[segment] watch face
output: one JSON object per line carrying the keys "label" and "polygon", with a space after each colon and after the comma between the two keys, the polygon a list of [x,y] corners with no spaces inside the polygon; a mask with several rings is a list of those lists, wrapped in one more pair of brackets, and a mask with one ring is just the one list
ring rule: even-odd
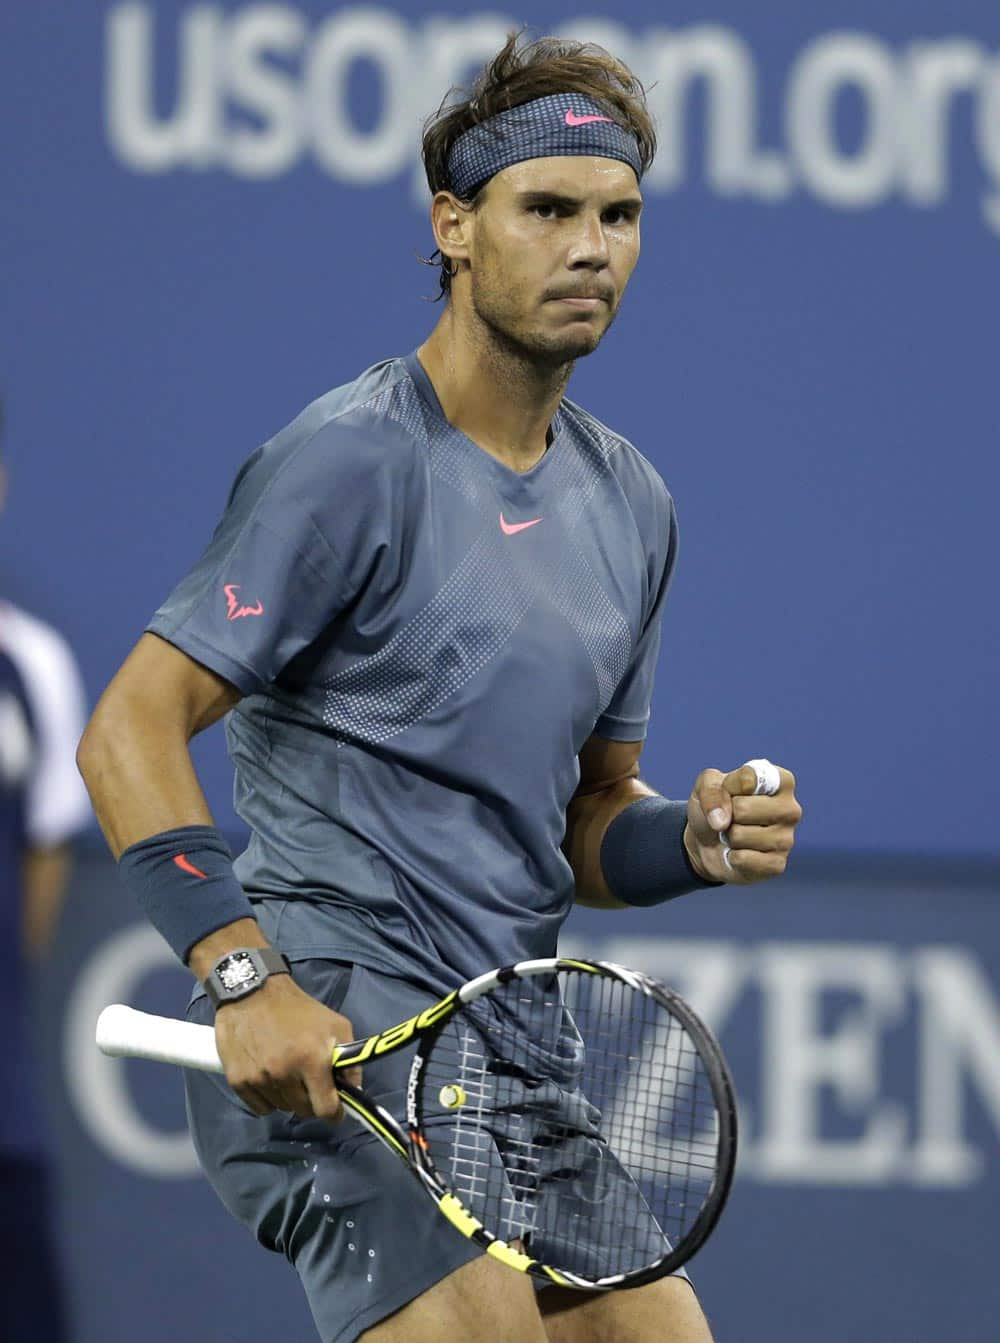
{"label": "watch face", "polygon": [[225,990],[232,991],[243,987],[255,981],[258,977],[258,972],[250,956],[245,953],[233,953],[217,970],[217,975]]}

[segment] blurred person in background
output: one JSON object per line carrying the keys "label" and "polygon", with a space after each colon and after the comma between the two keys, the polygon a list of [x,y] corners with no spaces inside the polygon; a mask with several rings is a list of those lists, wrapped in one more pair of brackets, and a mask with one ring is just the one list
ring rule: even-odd
{"label": "blurred person in background", "polygon": [[[85,719],[83,685],[67,642],[52,627],[0,596],[0,997],[5,1025],[4,1045],[0,1053],[0,1181],[7,1213],[0,1221],[0,1249],[8,1278],[0,1300],[0,1336],[8,1343],[60,1343],[67,1338],[59,1270],[52,1235],[55,1218],[50,1196],[46,1128],[37,1087],[31,985],[32,972],[43,964],[54,935],[71,870],[71,839],[91,818],[90,804],[75,767],[74,755]],[[0,509],[6,498],[6,470],[0,459]]]}

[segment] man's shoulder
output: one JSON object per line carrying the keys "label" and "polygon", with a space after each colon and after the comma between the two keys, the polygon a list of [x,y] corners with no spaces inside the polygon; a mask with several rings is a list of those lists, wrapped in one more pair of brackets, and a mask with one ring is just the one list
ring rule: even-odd
{"label": "man's shoulder", "polygon": [[307,504],[314,490],[328,491],[333,480],[349,489],[393,466],[406,463],[412,458],[419,422],[410,404],[413,399],[412,384],[403,359],[396,357],[372,365],[352,381],[331,389],[306,406],[293,420],[260,447],[244,463],[234,485],[234,495],[239,486],[253,484],[252,495],[273,489],[280,481],[280,494],[295,496]]}
{"label": "man's shoulder", "polygon": [[673,505],[667,485],[659,471],[630,440],[611,428],[576,402],[564,397],[562,408],[576,437],[587,442],[591,449],[617,478],[630,503],[645,502],[668,509]]}

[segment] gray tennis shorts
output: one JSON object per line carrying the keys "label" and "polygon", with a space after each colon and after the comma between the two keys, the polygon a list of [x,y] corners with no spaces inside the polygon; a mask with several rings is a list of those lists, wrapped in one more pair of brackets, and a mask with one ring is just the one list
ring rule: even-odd
{"label": "gray tennis shorts", "polygon": [[[349,1115],[338,1125],[276,1113],[259,1118],[243,1104],[220,1075],[185,1073],[189,1124],[202,1169],[225,1206],[266,1248],[284,1254],[295,1267],[304,1286],[320,1337],[327,1343],[349,1343],[481,1252],[447,1223],[399,1159]],[[331,960],[315,958],[293,962],[293,977],[304,990],[351,1020],[357,1036],[366,1035],[421,1012],[434,998],[408,983]],[[364,1090],[398,1116],[402,1115],[411,1053],[401,1051],[364,1067]],[[212,1023],[212,1008],[202,995],[189,1006],[188,1020]]]}
{"label": "gray tennis shorts", "polygon": [[[276,1113],[260,1118],[247,1108],[220,1075],[185,1072],[189,1124],[203,1171],[225,1206],[267,1249],[284,1254],[299,1273],[321,1338],[327,1343],[349,1343],[481,1252],[442,1217],[410,1171],[350,1114],[338,1125]],[[292,964],[294,979],[305,991],[351,1020],[356,1037],[366,1036],[420,1013],[436,997],[406,980],[303,951],[300,937],[282,936],[304,911],[283,920],[281,901],[266,901],[256,907],[257,918],[272,942],[283,949]],[[412,1047],[364,1064],[363,1081],[365,1092],[399,1118],[403,1113]],[[211,1025],[214,1012],[200,989],[189,1003],[188,1020]],[[548,1240],[558,1225],[581,1225],[578,1213],[556,1207]],[[499,1154],[490,1162],[499,1179],[506,1178]]]}

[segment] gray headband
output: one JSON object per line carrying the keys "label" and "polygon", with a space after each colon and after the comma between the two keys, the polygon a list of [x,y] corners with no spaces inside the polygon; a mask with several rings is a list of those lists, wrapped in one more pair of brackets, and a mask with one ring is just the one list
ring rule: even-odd
{"label": "gray headband", "polygon": [[539,157],[560,156],[595,156],[615,159],[632,166],[637,178],[641,180],[642,170],[637,140],[633,133],[612,119],[604,108],[586,96],[572,93],[559,93],[534,100],[500,113],[464,132],[453,144],[448,157],[449,188],[459,199],[468,199],[495,174],[516,163]]}

